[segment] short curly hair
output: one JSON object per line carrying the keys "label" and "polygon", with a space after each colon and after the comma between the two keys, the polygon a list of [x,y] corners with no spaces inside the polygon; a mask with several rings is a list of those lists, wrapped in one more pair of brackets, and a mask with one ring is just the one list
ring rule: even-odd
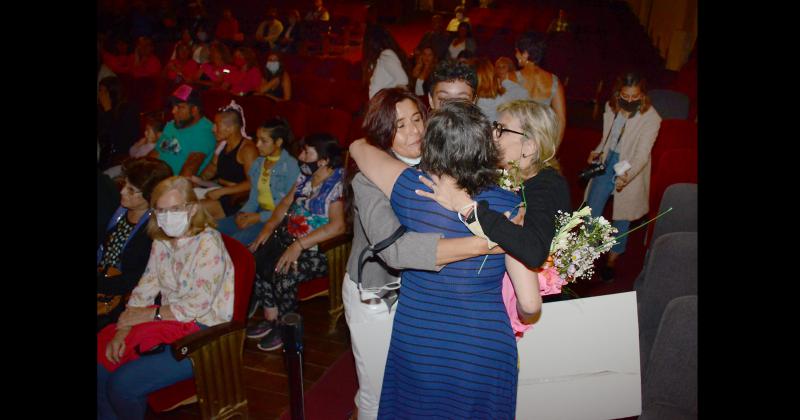
{"label": "short curly hair", "polygon": [[518,39],[515,45],[516,49],[521,53],[528,52],[528,59],[534,63],[539,65],[544,57],[546,50],[546,42],[543,34],[536,32],[527,32]]}
{"label": "short curly hair", "polygon": [[439,63],[429,77],[430,87],[432,93],[435,89],[436,85],[441,82],[452,82],[458,80],[464,81],[468,85],[475,91],[477,91],[478,82],[476,73],[474,68],[464,63],[447,60]]}

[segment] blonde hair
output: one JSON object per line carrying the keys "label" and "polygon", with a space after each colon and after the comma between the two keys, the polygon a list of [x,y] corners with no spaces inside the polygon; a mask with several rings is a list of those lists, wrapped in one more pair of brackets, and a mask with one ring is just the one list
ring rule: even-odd
{"label": "blonde hair", "polygon": [[516,100],[500,105],[497,110],[498,114],[507,113],[520,121],[521,128],[525,135],[527,140],[535,143],[534,155],[530,167],[521,168],[521,174],[524,179],[528,179],[543,169],[550,168],[560,171],[560,166],[555,156],[559,145],[559,120],[550,106],[543,106],[532,100]]}
{"label": "blonde hair", "polygon": [[477,96],[480,98],[494,98],[505,93],[505,89],[497,78],[496,75],[493,63],[487,58],[478,58],[475,65],[478,83],[477,92]]}
{"label": "blonde hair", "polygon": [[508,79],[514,82],[517,82],[516,73],[515,74],[516,69],[516,65],[512,59],[504,56],[500,56],[494,63],[495,68],[499,66],[501,63],[505,63],[508,70],[508,76],[507,74]]}
{"label": "blonde hair", "polygon": [[[179,176],[172,176],[162,181],[152,190],[150,204],[151,208],[155,210],[157,201],[166,193],[174,190],[179,192],[187,204],[191,203],[196,206],[196,212],[189,222],[188,235],[193,236],[203,231],[207,227],[216,228],[216,224],[213,218],[200,203],[193,189],[193,185],[189,179]],[[147,231],[148,235],[154,240],[168,240],[173,238],[167,235],[158,225],[155,213],[148,222]]]}

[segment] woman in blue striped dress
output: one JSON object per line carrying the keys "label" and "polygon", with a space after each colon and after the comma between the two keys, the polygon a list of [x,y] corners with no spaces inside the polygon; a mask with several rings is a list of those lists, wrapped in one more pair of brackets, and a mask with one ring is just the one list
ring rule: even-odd
{"label": "woman in blue striped dress", "polygon": [[[536,275],[510,256],[495,254],[451,263],[438,272],[407,270],[403,272],[401,293],[398,301],[381,396],[379,419],[430,417],[467,419],[472,418],[513,419],[515,414],[517,382],[517,352],[514,335],[502,300],[501,283],[504,272],[508,269],[518,297],[518,309],[523,316],[531,317],[539,311],[541,303]],[[438,175],[443,182],[453,182],[466,190],[478,201],[485,200],[491,209],[501,212],[514,211],[520,200],[517,196],[496,186],[499,153],[493,141],[490,123],[473,103],[450,100],[432,114],[425,134],[420,172],[405,166],[360,141],[354,143],[350,150],[360,169],[389,197],[400,222],[415,232],[440,232],[446,239],[473,235],[454,212],[446,210],[434,201],[414,194],[417,189],[430,191],[420,180],[420,176]]]}

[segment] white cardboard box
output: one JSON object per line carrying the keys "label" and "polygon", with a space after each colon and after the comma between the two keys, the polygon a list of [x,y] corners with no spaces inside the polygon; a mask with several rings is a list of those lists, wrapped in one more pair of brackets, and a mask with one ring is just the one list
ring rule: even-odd
{"label": "white cardboard box", "polygon": [[548,303],[543,305],[540,317],[518,343],[520,366],[516,416],[517,420],[617,419],[641,414],[641,389],[636,292],[623,293]]}

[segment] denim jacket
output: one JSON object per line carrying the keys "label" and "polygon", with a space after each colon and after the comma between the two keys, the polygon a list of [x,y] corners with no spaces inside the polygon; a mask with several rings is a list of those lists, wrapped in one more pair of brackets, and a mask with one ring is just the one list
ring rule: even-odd
{"label": "denim jacket", "polygon": [[[282,150],[279,161],[271,168],[270,179],[270,188],[275,206],[277,206],[280,201],[291,189],[294,185],[300,173],[297,160],[289,154],[286,150]],[[249,174],[251,185],[248,201],[244,205],[239,211],[242,212],[258,212],[260,215],[260,222],[266,222],[270,217],[273,211],[260,209],[258,202],[258,180],[266,157],[258,157],[251,166]]]}

